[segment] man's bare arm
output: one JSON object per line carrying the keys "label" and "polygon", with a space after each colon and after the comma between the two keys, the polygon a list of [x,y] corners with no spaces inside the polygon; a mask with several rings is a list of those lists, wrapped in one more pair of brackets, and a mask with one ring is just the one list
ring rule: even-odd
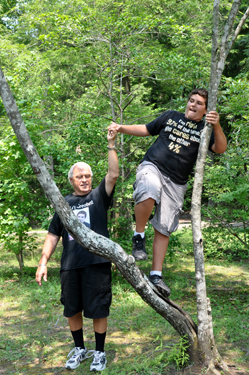
{"label": "man's bare arm", "polygon": [[107,138],[108,142],[108,172],[105,178],[105,186],[107,194],[110,196],[112,192],[117,179],[119,175],[119,167],[118,158],[115,146],[115,140],[117,133],[117,132],[114,127],[108,130]]}
{"label": "man's bare arm", "polygon": [[47,281],[47,263],[54,251],[57,245],[60,238],[60,237],[48,232],[43,247],[42,253],[36,273],[36,281],[40,287],[42,278],[43,276],[44,281]]}

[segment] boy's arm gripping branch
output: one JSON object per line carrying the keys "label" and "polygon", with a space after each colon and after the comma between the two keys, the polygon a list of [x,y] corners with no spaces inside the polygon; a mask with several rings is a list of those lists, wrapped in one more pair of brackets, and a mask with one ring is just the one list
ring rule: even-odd
{"label": "boy's arm gripping branch", "polygon": [[212,151],[216,153],[223,153],[226,151],[227,147],[227,141],[220,124],[219,119],[219,114],[215,111],[210,111],[206,116],[206,121],[214,126],[214,133],[215,141],[213,145],[212,146]]}

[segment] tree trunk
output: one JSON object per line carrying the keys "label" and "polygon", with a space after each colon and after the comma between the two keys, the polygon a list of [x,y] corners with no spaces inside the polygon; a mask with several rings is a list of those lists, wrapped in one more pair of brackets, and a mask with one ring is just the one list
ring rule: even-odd
{"label": "tree trunk", "polygon": [[20,234],[20,236],[18,236],[19,241],[18,246],[19,244],[19,250],[17,254],[16,252],[16,257],[18,261],[19,266],[21,274],[22,274],[24,265],[23,254],[23,238]]}
{"label": "tree trunk", "polygon": [[[193,239],[195,263],[196,286],[197,300],[198,334],[198,343],[199,353],[210,373],[215,374],[219,374],[217,368],[228,374],[228,368],[222,360],[216,347],[213,333],[210,301],[207,297],[206,288],[204,264],[204,256],[203,241],[201,229],[201,200],[204,171],[205,165],[212,128],[211,124],[206,123],[201,138],[197,160],[195,174],[192,196],[191,215],[193,234]],[[218,89],[226,58],[239,31],[238,27],[242,27],[245,20],[249,13],[249,7],[243,17],[233,36],[231,36],[231,31],[241,0],[234,0],[229,16],[225,25],[223,34],[220,45],[218,44],[219,24],[219,0],[214,0],[213,17],[213,33],[210,82],[209,89],[209,99],[207,112],[216,110]]]}

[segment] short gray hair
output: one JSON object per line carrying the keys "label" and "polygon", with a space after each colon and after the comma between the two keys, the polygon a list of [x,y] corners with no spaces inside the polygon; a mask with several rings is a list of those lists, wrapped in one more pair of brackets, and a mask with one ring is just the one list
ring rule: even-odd
{"label": "short gray hair", "polygon": [[93,176],[93,175],[90,165],[84,162],[78,162],[76,163],[72,166],[71,167],[68,173],[68,178],[71,185],[71,183],[70,178],[73,178],[73,172],[75,167],[83,168],[84,167],[88,167],[90,171],[91,176]]}

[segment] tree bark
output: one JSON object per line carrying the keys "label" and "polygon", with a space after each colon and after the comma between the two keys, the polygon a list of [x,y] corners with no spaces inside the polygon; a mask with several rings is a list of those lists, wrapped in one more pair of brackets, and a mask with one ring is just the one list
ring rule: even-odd
{"label": "tree bark", "polygon": [[23,254],[23,238],[22,236],[18,236],[19,240],[19,250],[17,254],[16,252],[16,257],[18,261],[19,266],[21,274],[22,274],[24,265]]}

